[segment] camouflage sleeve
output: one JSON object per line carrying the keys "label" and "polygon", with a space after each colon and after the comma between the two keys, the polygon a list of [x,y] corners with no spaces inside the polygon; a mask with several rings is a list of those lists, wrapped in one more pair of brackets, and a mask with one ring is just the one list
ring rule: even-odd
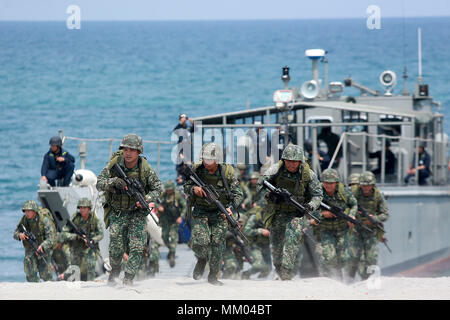
{"label": "camouflage sleeve", "polygon": [[255,237],[261,234],[262,230],[261,228],[256,228],[256,215],[254,214],[252,214],[247,221],[243,229],[243,233],[248,237]]}
{"label": "camouflage sleeve", "polygon": [[95,235],[93,236],[91,240],[92,240],[96,243],[100,242],[103,238],[104,237],[104,233],[102,224],[99,219],[96,219]]}
{"label": "camouflage sleeve", "polygon": [[16,240],[21,241],[20,237],[19,236],[20,232],[19,231],[19,226],[20,222],[19,222],[13,234],[13,238]]}
{"label": "camouflage sleeve", "polygon": [[69,227],[67,225],[65,226],[64,226],[61,233],[58,238],[62,242],[70,241],[75,240],[76,240],[77,236],[75,233],[69,232],[71,231]]}
{"label": "camouflage sleeve", "polygon": [[264,181],[268,181],[272,179],[273,176],[277,173],[278,169],[278,164],[274,164],[264,172],[263,176],[258,180],[257,188],[257,192],[259,192],[263,187],[264,189]]}
{"label": "camouflage sleeve", "polygon": [[[241,189],[240,184],[234,173],[234,171],[232,175],[230,175],[230,179],[229,184],[230,190],[233,196],[233,203],[235,207],[239,206],[243,199],[243,194]],[[233,171],[235,170],[231,167]]]}
{"label": "camouflage sleeve", "polygon": [[181,194],[182,193],[178,193],[178,197],[179,209],[180,215],[184,220],[186,213],[186,200],[184,198]]}
{"label": "camouflage sleeve", "polygon": [[96,186],[97,190],[102,191],[107,191],[115,180],[116,180],[116,177],[112,178],[110,178],[110,173],[108,169],[108,164],[101,172],[99,176],[97,178],[97,182]]}
{"label": "camouflage sleeve", "polygon": [[44,250],[44,252],[48,252],[52,250],[53,247],[56,242],[56,232],[55,228],[48,219],[47,217],[44,217],[43,224],[44,222],[44,228],[45,240],[40,244]]}
{"label": "camouflage sleeve", "polygon": [[356,199],[351,191],[347,188],[345,188],[345,191],[347,195],[347,202],[346,207],[350,209],[349,213],[347,214],[353,218],[355,218],[358,210],[358,204]]}
{"label": "camouflage sleeve", "polygon": [[374,217],[375,221],[380,222],[384,222],[388,219],[389,215],[387,204],[387,203],[382,193],[380,191],[379,195],[378,206],[376,214]]}
{"label": "camouflage sleeve", "polygon": [[252,202],[252,197],[251,193],[249,189],[245,184],[241,183],[240,185],[242,193],[243,193],[243,204],[248,208],[251,206]]}
{"label": "camouflage sleeve", "polygon": [[187,197],[192,197],[194,195],[193,191],[194,183],[191,179],[187,179],[183,187],[184,189],[184,193],[185,193]]}
{"label": "camouflage sleeve", "polygon": [[156,202],[159,196],[161,195],[162,191],[162,184],[156,173],[152,167],[150,165],[150,171],[149,175],[147,179],[147,183],[150,188],[150,192],[146,195],[146,200],[149,202]]}
{"label": "camouflage sleeve", "polygon": [[317,210],[323,198],[323,191],[320,183],[315,173],[311,170],[310,171],[310,177],[311,179],[308,185],[308,189],[311,196],[312,197],[310,202],[308,203],[311,208],[313,208],[313,210]]}

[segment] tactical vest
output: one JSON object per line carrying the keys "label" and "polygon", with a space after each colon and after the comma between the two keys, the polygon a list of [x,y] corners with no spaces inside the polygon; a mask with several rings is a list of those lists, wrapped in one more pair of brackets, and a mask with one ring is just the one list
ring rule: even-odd
{"label": "tactical vest", "polygon": [[[280,159],[278,171],[272,178],[273,185],[278,188],[283,188],[287,190],[291,193],[295,200],[302,204],[308,203],[311,199],[307,186],[311,180],[309,170],[309,165],[306,163],[302,163],[300,167],[298,172],[294,174],[290,173],[287,173],[287,169],[284,168],[284,162]],[[295,207],[288,203],[283,201],[278,203],[272,203],[274,210],[278,212],[287,212],[291,213],[296,211]]]}
{"label": "tactical vest", "polygon": [[[342,183],[338,183],[334,196],[329,196],[325,191],[323,192],[324,198],[330,205],[334,205],[338,206],[343,209],[344,213],[347,215],[351,208],[347,207],[348,198],[345,193],[345,188]],[[325,218],[321,220],[321,221],[319,226],[321,230],[334,231],[340,231],[349,227],[346,220],[338,218]]]}
{"label": "tactical vest", "polygon": [[[219,165],[217,171],[213,174],[209,174],[202,164],[198,163],[199,164],[194,165],[194,170],[201,180],[206,184],[214,187],[219,195],[219,201],[225,206],[232,201],[232,194],[228,189],[233,177],[233,169],[230,165],[226,164]],[[211,204],[206,201],[206,198],[202,197],[202,198],[196,196],[194,197],[195,201],[194,206],[198,209],[208,211],[216,211],[218,210],[215,204]]]}
{"label": "tactical vest", "polygon": [[[302,162],[297,173],[292,177],[283,176],[284,166],[284,161],[280,160],[278,163],[278,167],[277,171],[269,180],[275,187],[287,189],[299,203],[303,204],[307,203],[311,200],[311,196],[308,190],[308,185],[311,181],[310,172],[310,167],[306,162]],[[275,203],[269,199],[268,202],[267,211],[264,217],[265,228],[269,228],[274,217],[277,213],[289,213],[291,214],[296,213],[295,207],[287,203],[283,202]]]}
{"label": "tactical vest", "polygon": [[[375,216],[379,214],[378,209],[380,201],[381,195],[382,197],[381,193],[378,188],[374,187],[373,190],[373,194],[368,197],[363,196],[361,188],[358,188],[355,193],[355,197],[357,200],[359,205],[365,209],[368,213],[373,215]],[[358,215],[358,219],[364,222],[368,221],[368,219],[367,218],[362,216],[363,215]]]}
{"label": "tactical vest", "polygon": [[173,194],[170,195],[165,192],[162,194],[161,199],[161,204],[164,208],[164,212],[161,216],[161,220],[164,220],[170,223],[175,222],[176,219],[181,215],[180,212],[180,196],[178,192],[174,191]]}
{"label": "tactical vest", "polygon": [[[95,236],[95,234],[98,230],[97,231],[97,226],[98,220],[95,214],[95,212],[90,212],[88,219],[86,223],[82,223],[84,222],[82,217],[80,213],[75,213],[71,220],[80,230],[82,227],[88,237],[91,238]],[[78,239],[72,242],[72,244],[73,248],[80,249],[86,249],[87,247],[84,242],[85,241],[81,240]],[[98,248],[98,243],[96,243],[96,247]]]}
{"label": "tactical vest", "polygon": [[[38,246],[42,244],[46,239],[45,238],[45,230],[44,217],[39,215],[37,212],[36,217],[36,218],[30,221],[25,215],[22,218],[19,223],[19,224],[23,224],[27,230],[29,232],[33,233],[35,235]],[[34,249],[31,244],[28,243],[28,241],[23,241],[23,245],[25,249],[29,250],[34,251]]]}
{"label": "tactical vest", "polygon": [[[109,214],[112,209],[119,211],[136,211],[135,206],[137,201],[135,197],[130,197],[124,192],[119,192],[113,193],[108,190],[105,191],[104,220],[107,229],[109,225]],[[128,178],[137,178],[143,187],[145,194],[147,194],[150,190],[150,186],[146,182],[150,172],[150,166],[146,158],[140,155],[137,166],[138,170],[127,173],[128,169],[123,168]],[[118,177],[112,170],[112,167],[117,163],[123,163],[123,151],[119,150],[113,154],[107,167],[109,173],[108,178]]]}

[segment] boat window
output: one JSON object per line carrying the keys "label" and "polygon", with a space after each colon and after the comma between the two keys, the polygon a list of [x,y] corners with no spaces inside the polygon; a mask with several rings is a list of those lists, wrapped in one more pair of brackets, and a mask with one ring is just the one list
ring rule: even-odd
{"label": "boat window", "polygon": [[368,121],[367,113],[363,113],[352,111],[344,111],[343,114],[343,120],[344,122],[348,122],[355,123],[355,125],[347,126],[343,127],[346,132],[366,132],[368,131],[368,127],[364,125],[363,124],[363,123]]}
{"label": "boat window", "polygon": [[[379,125],[377,128],[377,133],[392,136],[401,136],[401,124],[397,125]],[[383,115],[381,116],[380,117],[380,122],[402,122],[404,118],[390,115]],[[398,141],[398,139],[392,139],[392,141]]]}
{"label": "boat window", "polygon": [[[333,121],[332,117],[309,117],[307,123],[311,124],[320,123],[332,123]],[[306,134],[306,139],[312,139],[312,127],[307,127]],[[323,127],[318,127],[317,130],[317,135],[321,135],[320,134],[322,131]]]}

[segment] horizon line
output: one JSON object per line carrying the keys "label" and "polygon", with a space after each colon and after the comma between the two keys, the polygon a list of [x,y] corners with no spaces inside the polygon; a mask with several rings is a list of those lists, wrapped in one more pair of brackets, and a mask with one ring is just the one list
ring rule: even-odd
{"label": "horizon line", "polygon": [[[234,19],[230,18],[218,19],[154,19],[140,19],[134,20],[122,19],[82,19],[83,22],[211,22],[244,21],[277,21],[318,20],[366,20],[367,17],[322,17],[320,18],[242,18]],[[382,19],[415,19],[426,18],[430,19],[449,18],[450,15],[445,16],[413,16],[409,17],[395,16],[382,17]],[[0,22],[66,22],[66,19],[60,20],[18,20],[0,19]]]}

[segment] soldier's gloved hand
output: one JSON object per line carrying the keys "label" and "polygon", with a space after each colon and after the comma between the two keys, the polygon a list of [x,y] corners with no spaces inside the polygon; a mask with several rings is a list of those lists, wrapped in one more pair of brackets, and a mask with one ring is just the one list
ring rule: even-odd
{"label": "soldier's gloved hand", "polygon": [[314,209],[311,204],[307,203],[305,206],[306,210],[310,212],[313,211],[314,211]]}
{"label": "soldier's gloved hand", "polygon": [[113,183],[112,182],[112,187],[116,189],[117,190],[125,190],[127,189],[127,185],[125,181],[122,179],[117,177]]}

